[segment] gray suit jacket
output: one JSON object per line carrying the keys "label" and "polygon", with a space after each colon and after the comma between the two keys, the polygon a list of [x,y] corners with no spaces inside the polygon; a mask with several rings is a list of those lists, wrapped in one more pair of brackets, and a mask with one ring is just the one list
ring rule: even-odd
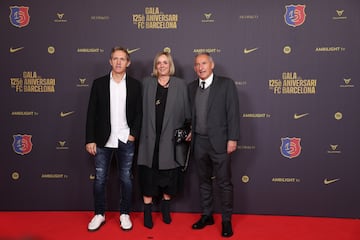
{"label": "gray suit jacket", "polygon": [[[171,77],[169,86],[161,134],[159,152],[159,169],[172,169],[180,166],[174,159],[174,133],[175,129],[182,127],[185,121],[191,119],[191,108],[190,108],[186,82],[182,79],[174,77]],[[157,86],[157,78],[153,77],[148,77],[143,80],[143,113],[142,126],[139,146],[138,159],[138,165],[144,165],[152,168],[153,155],[156,135],[155,110],[155,101]],[[184,159],[177,159],[182,166]]]}
{"label": "gray suit jacket", "polygon": [[[207,131],[209,140],[216,152],[223,153],[227,151],[227,140],[233,140],[238,141],[240,137],[240,120],[239,105],[237,89],[234,83],[231,79],[214,75],[213,81],[210,87],[210,90],[207,108]],[[196,121],[195,108],[195,97],[196,93],[199,88],[199,80],[195,80],[188,85],[189,91],[190,103],[192,107],[192,127],[193,125],[192,133],[196,132],[195,125]]]}

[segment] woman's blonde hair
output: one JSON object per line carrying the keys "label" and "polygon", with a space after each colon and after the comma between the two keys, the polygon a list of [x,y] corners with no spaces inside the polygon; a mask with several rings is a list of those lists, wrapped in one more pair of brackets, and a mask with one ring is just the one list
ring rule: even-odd
{"label": "woman's blonde hair", "polygon": [[174,75],[175,71],[175,67],[171,54],[168,52],[159,52],[155,57],[153,63],[153,67],[152,76],[158,77],[158,72],[156,68],[159,57],[163,55],[167,57],[169,62],[170,67],[169,71],[169,75],[171,76]]}

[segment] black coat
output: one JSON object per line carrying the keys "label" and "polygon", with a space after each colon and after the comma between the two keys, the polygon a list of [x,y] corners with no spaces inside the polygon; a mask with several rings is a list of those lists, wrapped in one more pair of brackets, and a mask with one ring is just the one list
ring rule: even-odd
{"label": "black coat", "polygon": [[[92,85],[87,112],[86,131],[86,143],[96,143],[98,147],[104,147],[109,138],[111,132],[110,113],[110,74],[108,74],[95,80]],[[142,111],[142,97],[141,83],[137,80],[127,75],[126,76],[126,91],[127,95],[126,100],[126,116],[128,125],[130,129],[130,135],[134,136],[137,140],[139,136],[141,127]]]}

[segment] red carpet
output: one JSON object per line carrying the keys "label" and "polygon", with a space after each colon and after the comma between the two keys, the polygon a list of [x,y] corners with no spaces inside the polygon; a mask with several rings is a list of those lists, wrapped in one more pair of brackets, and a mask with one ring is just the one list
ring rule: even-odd
{"label": "red carpet", "polygon": [[[221,215],[215,215],[215,225],[209,226],[201,230],[191,230],[192,223],[198,220],[199,214],[181,213],[176,213],[172,214],[173,222],[169,225],[164,224],[159,213],[154,213],[153,217],[154,221],[154,228],[151,230],[143,227],[143,219],[141,213],[132,213],[133,230],[126,232],[122,231],[119,226],[119,214],[116,212],[108,212],[106,216],[106,224],[99,230],[95,232],[87,232],[87,225],[92,217],[92,212],[0,212],[0,240],[62,240],[69,239],[80,240],[84,239],[89,240],[96,239],[117,240],[121,239],[126,240],[163,240],[167,239],[176,240],[200,240],[227,239],[220,236],[221,230]],[[356,219],[323,218],[305,217],[270,216],[251,215],[233,215],[233,221],[234,235],[229,239],[238,240],[360,240],[360,220]]]}

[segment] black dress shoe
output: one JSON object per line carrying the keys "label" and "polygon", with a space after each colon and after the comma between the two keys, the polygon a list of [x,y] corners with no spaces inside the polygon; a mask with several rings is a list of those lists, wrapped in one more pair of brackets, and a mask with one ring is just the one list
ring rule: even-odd
{"label": "black dress shoe", "polygon": [[222,236],[225,237],[231,237],[233,234],[231,221],[223,221],[222,224]]}
{"label": "black dress shoe", "polygon": [[199,220],[195,223],[192,225],[192,229],[202,229],[206,226],[208,225],[212,225],[214,224],[214,220],[212,215],[208,216],[206,215],[202,215],[200,219],[201,220]]}

